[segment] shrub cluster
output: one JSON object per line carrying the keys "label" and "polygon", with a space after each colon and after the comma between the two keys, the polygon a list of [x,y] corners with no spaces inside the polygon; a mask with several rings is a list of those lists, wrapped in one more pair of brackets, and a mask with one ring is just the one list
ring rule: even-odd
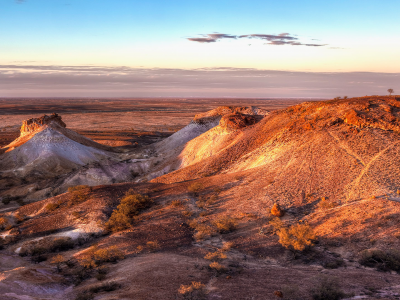
{"label": "shrub cluster", "polygon": [[0,230],[4,230],[5,229],[10,225],[8,219],[4,217],[0,217]]}
{"label": "shrub cluster", "polygon": [[393,249],[385,250],[387,251],[376,249],[370,249],[360,252],[361,259],[359,260],[360,264],[370,267],[374,267],[378,269],[383,271],[387,271],[391,270],[399,272],[400,270],[400,251]]}
{"label": "shrub cluster", "polygon": [[236,219],[226,216],[225,217],[221,217],[217,219],[213,222],[213,225],[216,226],[216,227],[220,233],[227,233],[233,231],[237,228],[237,223]]}
{"label": "shrub cluster", "polygon": [[87,269],[94,268],[104,263],[109,262],[115,262],[121,260],[125,258],[125,256],[121,250],[116,246],[111,246],[107,248],[103,248],[99,249],[97,246],[93,246],[82,255],[78,260],[80,265]]}
{"label": "shrub cluster", "polygon": [[116,210],[114,210],[109,220],[105,224],[106,229],[113,232],[116,232],[124,230],[130,227],[134,221],[134,217],[138,215],[140,211],[151,206],[153,202],[148,196],[144,196],[140,194],[136,194],[131,188],[121,200],[121,201]]}
{"label": "shrub cluster", "polygon": [[73,240],[69,237],[64,238],[55,238],[57,239],[49,238],[45,238],[28,244],[23,246],[20,250],[19,255],[22,256],[42,256],[45,254],[64,251],[74,248],[75,244]]}
{"label": "shrub cluster", "polygon": [[298,224],[293,225],[288,228],[283,227],[276,232],[279,237],[279,243],[283,246],[289,249],[294,250],[302,251],[306,249],[306,247],[313,245],[313,240],[315,240],[316,236],[314,232],[311,227],[307,224],[298,223]]}
{"label": "shrub cluster", "polygon": [[70,187],[69,186],[68,191],[71,195],[69,203],[69,206],[77,205],[78,204],[84,202],[89,199],[89,197],[88,193],[91,192],[92,188],[87,185],[77,185],[79,186]]}
{"label": "shrub cluster", "polygon": [[197,196],[201,190],[202,191],[204,188],[204,187],[201,183],[197,182],[195,182],[191,184],[188,187],[188,191],[194,195]]}
{"label": "shrub cluster", "polygon": [[178,291],[178,292],[182,297],[183,299],[188,300],[197,300],[206,299],[207,292],[205,286],[205,285],[200,282],[194,282],[194,281],[189,285],[181,285]]}
{"label": "shrub cluster", "polygon": [[196,220],[194,220],[189,223],[189,225],[190,227],[196,230],[196,232],[194,235],[195,240],[202,240],[207,237],[214,236],[217,232],[215,228],[207,224],[201,223],[200,223]]}
{"label": "shrub cluster", "polygon": [[286,248],[292,250],[299,251],[303,251],[308,247],[313,245],[313,241],[317,238],[312,228],[308,224],[304,223],[297,223],[291,226],[285,227],[280,219],[276,217],[270,220],[269,223],[274,228],[273,232],[279,236],[279,243]]}
{"label": "shrub cluster", "polygon": [[58,207],[59,209],[60,203],[58,202],[54,203],[48,203],[45,207],[46,210],[50,212],[51,212],[57,209]]}
{"label": "shrub cluster", "polygon": [[121,288],[121,284],[120,284],[116,282],[110,282],[107,282],[95,285],[78,294],[75,300],[90,300],[94,299],[95,295],[96,294],[102,292],[109,292],[114,291],[120,288]]}
{"label": "shrub cluster", "polygon": [[313,300],[339,300],[345,297],[346,296],[344,292],[340,289],[338,282],[334,279],[327,277],[322,277],[319,283],[315,288],[311,290],[311,295]]}

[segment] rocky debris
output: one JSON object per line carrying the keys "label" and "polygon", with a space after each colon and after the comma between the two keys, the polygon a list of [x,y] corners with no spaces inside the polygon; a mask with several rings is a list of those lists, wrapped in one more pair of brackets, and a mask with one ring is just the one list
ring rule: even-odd
{"label": "rocky debris", "polygon": [[49,116],[48,115],[44,115],[41,117],[37,118],[33,118],[23,121],[20,131],[21,136],[28,134],[37,130],[45,125],[52,123],[55,123],[65,128],[66,124],[62,121],[61,115],[60,117],[57,113],[53,113]]}

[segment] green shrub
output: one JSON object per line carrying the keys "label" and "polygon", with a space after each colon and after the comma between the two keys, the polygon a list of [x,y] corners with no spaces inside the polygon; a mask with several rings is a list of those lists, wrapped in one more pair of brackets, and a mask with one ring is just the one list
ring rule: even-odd
{"label": "green shrub", "polygon": [[128,228],[133,224],[134,217],[138,215],[140,211],[151,206],[153,202],[148,196],[144,196],[140,194],[134,194],[133,190],[129,190],[122,199],[116,210],[114,210],[109,220],[105,224],[106,229],[113,232],[117,232]]}
{"label": "green shrub", "polygon": [[322,277],[319,282],[317,286],[315,288],[311,290],[311,295],[313,300],[339,300],[345,297],[344,293],[340,288],[336,280],[328,277]]}
{"label": "green shrub", "polygon": [[383,271],[387,271],[391,270],[399,272],[400,270],[400,251],[394,249],[390,249],[386,251],[377,249],[369,249],[361,252],[360,255],[361,257],[359,261],[360,264],[370,267],[374,267],[378,269]]}

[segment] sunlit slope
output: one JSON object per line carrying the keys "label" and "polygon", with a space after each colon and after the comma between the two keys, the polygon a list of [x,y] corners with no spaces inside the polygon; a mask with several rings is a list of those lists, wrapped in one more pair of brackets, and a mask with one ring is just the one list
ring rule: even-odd
{"label": "sunlit slope", "polygon": [[230,128],[223,124],[187,143],[180,156],[181,160],[187,167],[153,180],[167,183],[188,180],[211,175],[247,171],[255,172],[258,181],[263,182],[263,192],[270,198],[284,202],[302,201],[310,194],[333,198],[337,200],[355,199],[368,196],[395,193],[400,186],[399,136],[400,128],[400,102],[392,97],[365,97],[332,101],[303,103],[283,110],[274,112],[264,118],[258,123],[240,128]]}

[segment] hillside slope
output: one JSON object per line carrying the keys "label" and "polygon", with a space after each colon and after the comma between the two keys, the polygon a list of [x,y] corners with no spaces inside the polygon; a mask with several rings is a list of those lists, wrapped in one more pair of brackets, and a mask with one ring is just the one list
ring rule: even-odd
{"label": "hillside slope", "polygon": [[295,200],[304,201],[307,195],[313,195],[317,197],[327,197],[341,201],[351,200],[374,195],[395,194],[400,185],[399,143],[400,139],[400,101],[392,97],[364,97],[351,99],[304,103],[279,111],[274,112],[264,118],[258,123],[238,129],[231,129],[221,124],[210,131],[190,141],[182,152],[180,158],[183,163],[189,160],[195,162],[187,167],[155,179],[153,181],[168,183],[193,179],[214,174],[222,174],[248,171],[263,185],[259,196],[269,198],[287,205]]}

